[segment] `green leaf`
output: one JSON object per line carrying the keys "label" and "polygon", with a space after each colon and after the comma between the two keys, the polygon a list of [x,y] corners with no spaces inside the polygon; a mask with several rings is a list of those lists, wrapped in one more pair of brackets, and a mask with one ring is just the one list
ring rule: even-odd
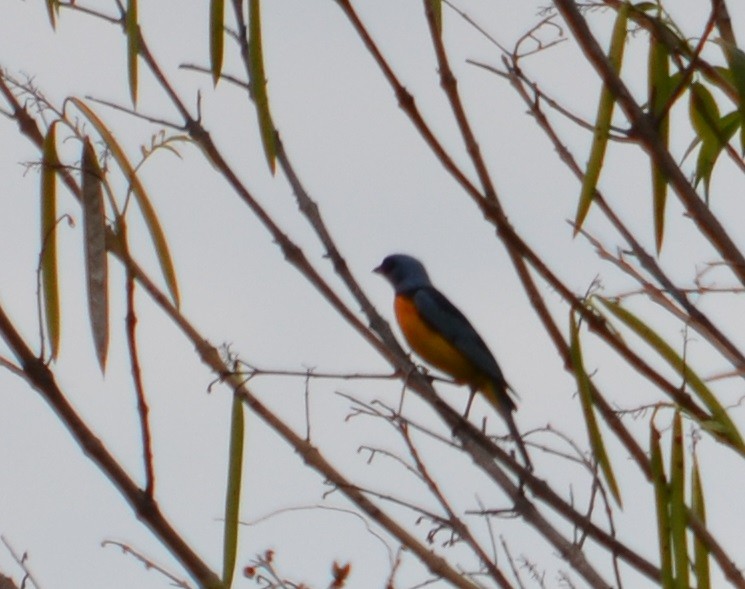
{"label": "green leaf", "polygon": [[102,188],[103,174],[90,141],[87,137],[84,142],[81,163],[81,182],[83,207],[84,239],[89,315],[95,348],[101,371],[105,372],[109,334],[108,317],[108,274],[106,244],[106,226]]}
{"label": "green leaf", "polygon": [[722,117],[718,122],[718,135],[723,148],[726,145],[732,137],[738,128],[742,127],[742,114],[740,110],[735,110]]}
{"label": "green leaf", "polygon": [[656,507],[661,576],[663,589],[674,589],[674,576],[672,555],[670,521],[670,490],[665,475],[660,444],[660,435],[654,426],[653,421],[650,421],[650,464],[652,476],[652,481],[655,493],[655,503]]}
{"label": "green leaf", "polygon": [[154,244],[159,263],[172,298],[176,306],[180,305],[178,285],[175,271],[167,242],[156,213],[145,190],[129,160],[109,129],[101,120],[87,105],[77,98],[71,98],[70,100],[94,126],[110,150],[114,159],[131,185],[132,191],[141,210]]}
{"label": "green leaf", "polygon": [[[674,90],[669,72],[669,56],[665,45],[654,37],[650,41],[648,77],[649,106],[657,124],[660,138],[666,149],[669,144],[669,111],[667,103]],[[661,168],[650,158],[652,166],[652,183],[655,241],[657,253],[661,251],[664,232],[664,223],[668,180]]]}
{"label": "green leaf", "polygon": [[710,181],[715,162],[738,128],[742,126],[742,116],[739,109],[721,118],[719,108],[713,96],[705,86],[699,83],[693,83],[690,89],[689,111],[692,125],[701,143],[697,161],[694,186],[703,180],[704,184],[705,199],[708,204]]}
{"label": "green leaf", "polygon": [[41,182],[41,271],[45,321],[51,350],[51,359],[58,358],[60,335],[60,310],[58,276],[57,251],[56,177],[60,164],[56,148],[56,120],[50,126],[44,139],[42,147]]}
{"label": "green leaf", "polygon": [[690,589],[687,538],[686,532],[687,524],[687,510],[685,502],[685,464],[683,446],[682,421],[680,412],[676,411],[674,417],[671,444],[670,469],[670,521],[672,545],[675,563],[675,586],[681,589]]}
{"label": "green leaf", "polygon": [[127,0],[127,8],[125,22],[125,29],[127,40],[127,52],[128,80],[131,100],[135,106],[137,102],[138,78],[137,68],[138,64],[137,59],[139,51],[139,38],[138,15],[137,0]]}
{"label": "green leaf", "polygon": [[[697,579],[697,589],[710,589],[711,585],[710,580],[709,553],[708,546],[703,542],[694,533],[694,568]],[[702,524],[706,524],[706,514],[704,497],[697,458],[694,454],[692,466],[691,481],[691,511],[698,519]]]}
{"label": "green leaf", "polygon": [[720,112],[717,104],[711,93],[703,84],[697,82],[690,85],[690,98],[689,105],[691,122],[694,129],[699,138],[704,142],[708,141],[717,142],[718,138],[718,122],[720,118]]}
{"label": "green leaf", "polygon": [[[722,48],[730,74],[729,79],[736,91],[738,98],[738,108],[742,120],[745,120],[745,53],[738,48],[731,20],[725,3],[721,2],[716,11],[716,23],[720,36],[718,43]],[[745,154],[745,127],[741,126],[741,149]]]}
{"label": "green leaf", "polygon": [[671,75],[668,82],[662,84],[659,88],[660,91],[659,96],[659,104],[661,105],[665,104],[672,99],[673,94],[678,90],[679,85],[685,82],[685,72],[679,71]]}
{"label": "green leaf", "polygon": [[275,129],[270,112],[263,58],[260,9],[260,0],[249,0],[249,61],[250,93],[256,107],[260,132],[266,159],[271,172],[275,173],[276,160]]}
{"label": "green leaf", "polygon": [[709,193],[710,181],[714,166],[718,158],[725,147],[736,131],[741,125],[741,117],[739,111],[734,111],[716,121],[716,136],[708,137],[702,143],[698,154],[694,187],[703,179],[705,200],[708,204],[709,198]]}
{"label": "green leaf", "polygon": [[[728,64],[732,74],[733,81],[739,97],[738,112],[739,112],[741,121],[745,120],[745,54],[739,47],[734,46],[729,48],[726,52]],[[745,154],[745,125],[739,125],[740,131],[741,152]]]}
{"label": "green leaf", "polygon": [[[608,310],[649,345],[681,376],[686,384],[704,404],[711,414],[710,420],[700,423],[704,428],[723,438],[735,449],[741,453],[745,453],[745,445],[736,426],[732,421],[726,411],[703,381],[677,353],[656,333],[642,321],[629,311],[618,304],[602,297],[597,297]],[[689,412],[687,407],[680,407],[684,411]],[[690,415],[695,419],[696,415]]]}
{"label": "green leaf", "polygon": [[[603,85],[599,101],[592,144],[588,162],[582,185],[575,221],[575,236],[580,229],[588,213],[594,197],[607,146],[613,111],[615,103],[615,97],[607,86]],[[609,52],[609,61],[615,72],[620,72],[626,36],[629,6],[628,2],[624,2],[619,9],[613,30]]]}
{"label": "green leaf", "polygon": [[726,67],[722,66],[712,66],[714,71],[729,85],[733,87],[735,86],[734,78],[730,69]]}
{"label": "green leaf", "polygon": [[226,492],[223,558],[223,579],[224,587],[228,589],[232,583],[237,555],[242,474],[244,439],[244,423],[243,404],[239,395],[234,395],[232,405],[229,456],[229,466]]}
{"label": "green leaf", "polygon": [[577,384],[582,408],[589,439],[593,454],[602,471],[611,492],[618,504],[622,506],[620,493],[612,467],[609,460],[593,408],[592,392],[590,382],[584,367],[579,335],[579,329],[573,311],[570,315],[570,355]]}
{"label": "green leaf", "polygon": [[222,70],[224,51],[224,0],[210,0],[210,47],[211,71],[214,85],[216,86],[219,80]]}

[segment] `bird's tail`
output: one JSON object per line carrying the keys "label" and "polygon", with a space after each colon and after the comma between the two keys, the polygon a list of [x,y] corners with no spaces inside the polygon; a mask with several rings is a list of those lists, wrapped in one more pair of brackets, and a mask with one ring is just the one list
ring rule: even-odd
{"label": "bird's tail", "polygon": [[494,407],[506,423],[511,436],[516,444],[527,469],[532,470],[532,464],[520,433],[517,427],[512,414],[516,407],[513,401],[509,396],[506,383],[494,383],[490,382],[486,386],[483,392],[485,396]]}

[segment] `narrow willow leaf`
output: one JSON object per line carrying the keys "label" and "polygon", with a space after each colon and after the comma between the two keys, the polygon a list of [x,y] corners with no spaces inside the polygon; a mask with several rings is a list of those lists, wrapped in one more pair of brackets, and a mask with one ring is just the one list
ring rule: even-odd
{"label": "narrow willow leaf", "polygon": [[[664,237],[664,228],[668,181],[667,177],[660,167],[653,164],[652,175],[653,207],[654,220],[655,242],[656,251],[659,255],[661,251]],[[669,118],[665,117],[659,124],[659,131],[660,137],[667,150],[669,143]]]}
{"label": "narrow willow leaf", "polygon": [[716,142],[709,141],[705,141],[701,143],[697,159],[694,180],[694,189],[702,180],[704,187],[704,200],[708,205],[709,199],[709,193],[710,181],[716,159],[720,149]]}
{"label": "narrow willow leaf", "polygon": [[[666,46],[653,36],[650,41],[648,76],[649,109],[655,119],[660,138],[666,149],[669,143],[669,111],[667,102],[672,93],[671,80],[669,73],[669,57]],[[662,169],[650,158],[652,169],[652,184],[655,240],[657,254],[661,251],[664,233],[664,224],[667,193],[667,178]]]}
{"label": "narrow willow leaf", "polygon": [[703,84],[697,82],[690,85],[689,112],[691,123],[698,137],[704,142],[710,141],[716,143],[718,140],[718,122],[720,118],[720,113],[719,108],[712,94]]}
{"label": "narrow willow leaf", "polygon": [[127,8],[125,26],[127,41],[127,50],[128,80],[131,100],[135,106],[137,102],[138,78],[138,64],[137,59],[139,51],[139,36],[138,17],[137,0],[127,0]]}
{"label": "narrow willow leaf", "polygon": [[670,76],[668,83],[661,86],[660,101],[661,104],[665,104],[673,98],[673,94],[677,91],[678,87],[685,81],[685,72],[679,71]]}
{"label": "narrow willow leaf", "polygon": [[742,111],[736,110],[722,117],[718,122],[718,134],[722,144],[722,148],[728,143],[738,128],[742,127]]}
{"label": "narrow willow leaf", "polygon": [[129,160],[109,129],[101,120],[87,105],[77,98],[70,98],[72,102],[94,126],[105,142],[122,172],[131,184],[132,191],[142,212],[155,247],[160,266],[170,293],[175,305],[179,306],[179,293],[175,270],[167,242],[156,213],[145,190]]}
{"label": "narrow willow leaf", "polygon": [[709,190],[711,177],[716,161],[736,131],[741,125],[741,115],[739,111],[734,111],[717,121],[717,127],[716,138],[711,138],[702,142],[697,161],[694,187],[703,179],[705,200],[708,204],[710,191]]}
{"label": "narrow willow leaf", "polygon": [[[575,236],[580,229],[590,208],[595,193],[607,146],[610,128],[615,102],[615,98],[607,86],[603,84],[598,107],[592,144],[588,162],[582,185],[575,221]],[[629,7],[628,2],[624,2],[619,9],[614,26],[609,51],[609,61],[615,72],[620,72],[626,36]]]}
{"label": "narrow willow leaf", "polygon": [[[711,585],[710,581],[709,550],[707,545],[703,542],[694,534],[694,568],[697,580],[697,589],[710,589]],[[692,464],[691,483],[691,511],[698,519],[702,524],[706,524],[706,514],[703,490],[698,463],[696,456],[694,455]]]}
{"label": "narrow willow leaf", "polygon": [[704,404],[711,414],[711,419],[700,424],[706,429],[725,439],[739,452],[745,453],[745,444],[737,428],[726,411],[703,381],[675,351],[663,339],[641,320],[629,311],[618,304],[602,297],[597,297],[607,309],[633,331],[651,347],[683,378],[685,382]]}
{"label": "narrow willow leaf", "polygon": [[662,589],[674,589],[674,576],[672,555],[670,521],[670,490],[665,475],[660,443],[660,435],[651,420],[650,425],[650,462],[653,487],[654,487],[657,518],[658,540],[660,555],[660,562]]}
{"label": "narrow willow leaf", "polygon": [[232,406],[229,454],[229,465],[226,494],[223,557],[223,583],[225,588],[229,589],[232,583],[237,555],[240,504],[242,475],[244,436],[244,423],[243,404],[239,395],[234,395]]}
{"label": "narrow willow leaf", "polygon": [[[745,53],[738,48],[730,16],[725,1],[713,3],[715,7],[716,25],[720,35],[719,43],[725,56],[729,70],[731,74],[730,78],[739,98],[738,105],[741,120],[745,120]],[[740,125],[741,150],[745,154],[745,126]]]}
{"label": "narrow willow leaf", "polygon": [[740,111],[736,111],[721,118],[719,109],[713,96],[705,86],[699,83],[691,84],[690,93],[689,112],[692,125],[698,137],[702,141],[697,161],[694,186],[703,180],[706,201],[708,202],[710,180],[714,165],[717,159],[742,122],[742,117]]}
{"label": "narrow willow leaf", "polygon": [[573,312],[570,316],[570,353],[574,372],[577,383],[582,408],[589,439],[593,454],[601,469],[611,492],[618,504],[622,506],[620,493],[612,467],[609,460],[593,408],[592,393],[589,379],[584,368],[579,335],[579,329]]}
{"label": "narrow willow leaf", "polygon": [[683,160],[687,159],[690,154],[694,151],[694,149],[702,143],[696,135],[691,141],[681,158]]}
{"label": "narrow willow leaf", "polygon": [[84,242],[86,268],[89,315],[97,357],[102,371],[105,371],[109,335],[108,320],[108,297],[107,288],[108,277],[106,243],[106,229],[102,185],[103,176],[97,158],[90,141],[86,138],[83,148],[81,170],[82,178],[81,182],[83,206]]}
{"label": "narrow willow leaf", "polygon": [[210,0],[210,47],[211,69],[213,84],[216,86],[220,78],[223,63],[224,49],[224,11],[225,5],[224,0]]}
{"label": "narrow willow leaf", "polygon": [[655,117],[659,117],[665,108],[669,109],[667,103],[670,98],[677,84],[673,82],[669,72],[669,53],[665,44],[655,37],[651,37],[649,45],[648,64],[648,98],[649,110]]}
{"label": "narrow willow leaf", "polygon": [[631,6],[629,2],[623,2],[619,8],[618,12],[612,33],[611,41],[608,55],[610,64],[616,73],[620,71],[623,55],[627,31],[627,23],[629,11]]}
{"label": "narrow willow leaf", "polygon": [[670,469],[670,521],[672,545],[674,557],[676,587],[689,589],[689,568],[687,538],[687,511],[685,501],[685,465],[683,444],[682,421],[680,412],[676,411],[674,418],[671,442]]}
{"label": "narrow willow leaf", "polygon": [[730,69],[726,67],[722,66],[713,66],[713,70],[715,71],[717,75],[723,79],[725,83],[733,87],[735,86],[734,78]]}
{"label": "narrow willow leaf", "polygon": [[51,358],[56,359],[59,351],[60,331],[60,312],[57,257],[57,244],[56,181],[57,171],[60,164],[56,148],[56,128],[57,120],[50,125],[42,146],[41,183],[41,282],[44,305],[44,315],[51,351]]}
{"label": "narrow willow leaf", "polygon": [[431,4],[438,34],[441,36],[442,34],[443,19],[442,10],[442,0],[429,0]]}
{"label": "narrow willow leaf", "polygon": [[268,165],[272,174],[275,174],[276,160],[276,149],[274,131],[274,126],[270,112],[263,58],[260,7],[260,0],[249,0],[249,65],[250,87],[251,96],[256,106],[261,139]]}
{"label": "narrow willow leaf", "polygon": [[732,72],[733,81],[737,90],[739,99],[738,110],[740,117],[740,126],[739,124],[740,133],[741,153],[745,153],[745,124],[742,123],[745,121],[745,53],[736,46],[732,46],[728,52],[728,61],[729,67]]}
{"label": "narrow willow leaf", "polygon": [[52,28],[56,30],[56,19],[58,15],[59,11],[59,0],[46,0],[47,11],[50,23]]}

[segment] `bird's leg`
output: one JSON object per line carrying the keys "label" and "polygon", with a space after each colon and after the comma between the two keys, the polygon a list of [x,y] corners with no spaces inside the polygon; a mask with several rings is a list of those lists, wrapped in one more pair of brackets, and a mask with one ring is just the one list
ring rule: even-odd
{"label": "bird's leg", "polygon": [[404,381],[402,389],[398,409],[398,415],[401,416],[402,414],[404,399],[406,391],[408,387],[409,381],[413,373],[418,372],[418,366],[414,365],[408,369],[405,374]]}
{"label": "bird's leg", "polygon": [[466,408],[464,414],[464,419],[467,419],[468,417],[471,406],[476,393],[476,391],[474,388],[470,388],[470,392],[469,397]]}

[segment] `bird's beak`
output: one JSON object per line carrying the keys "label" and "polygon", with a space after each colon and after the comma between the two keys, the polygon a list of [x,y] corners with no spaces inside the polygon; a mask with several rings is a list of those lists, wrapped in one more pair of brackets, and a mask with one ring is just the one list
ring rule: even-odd
{"label": "bird's beak", "polygon": [[373,269],[372,272],[375,273],[381,274],[383,273],[382,264]]}

